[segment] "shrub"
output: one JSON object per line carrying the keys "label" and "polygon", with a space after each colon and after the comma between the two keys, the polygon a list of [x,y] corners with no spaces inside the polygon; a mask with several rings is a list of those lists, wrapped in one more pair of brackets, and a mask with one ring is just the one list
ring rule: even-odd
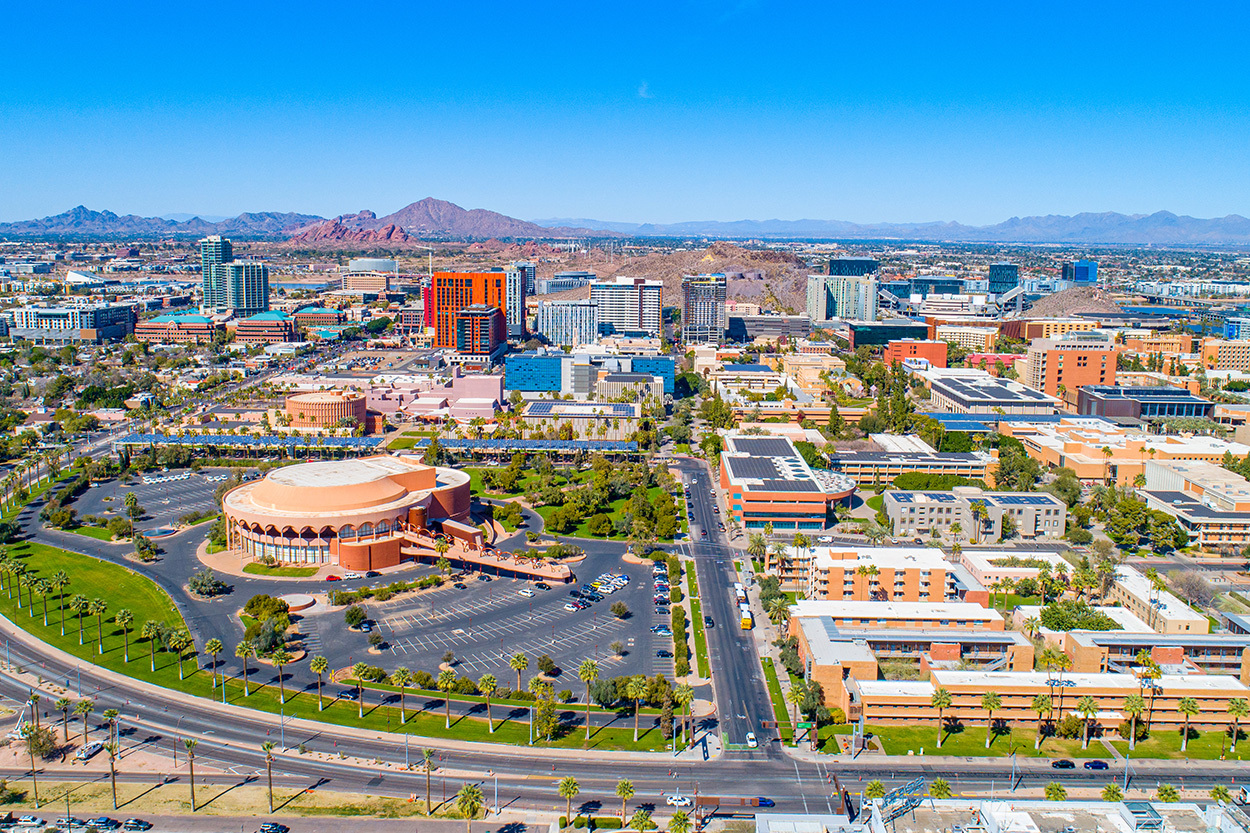
{"label": "shrub", "polygon": [[475,681],[466,676],[461,676],[456,681],[453,690],[456,693],[467,695],[474,695],[479,694],[479,689]]}
{"label": "shrub", "polygon": [[[1145,720],[1138,718],[1136,728],[1136,741],[1140,742],[1147,739],[1149,735]],[[1124,720],[1117,726],[1117,732],[1121,738],[1128,739],[1133,731],[1131,720]]]}
{"label": "shrub", "polygon": [[414,673],[413,687],[427,690],[436,690],[436,680],[428,671],[420,670]]}
{"label": "shrub", "polygon": [[358,605],[353,605],[344,610],[344,621],[349,628],[357,628],[366,620],[367,616],[365,610]]}
{"label": "shrub", "polygon": [[279,615],[286,616],[289,612],[289,606],[286,602],[267,594],[258,594],[249,599],[244,608],[245,613],[255,619],[262,620]]}
{"label": "shrub", "polygon": [[376,648],[382,645],[384,640],[380,632],[374,631],[369,636],[367,641],[370,646]]}
{"label": "shrub", "polygon": [[1092,607],[1083,600],[1070,599],[1053,602],[1043,608],[1040,618],[1042,625],[1048,629],[1056,631],[1088,630],[1101,631],[1119,630],[1121,626],[1108,616]]}
{"label": "shrub", "polygon": [[1066,739],[1078,739],[1082,738],[1084,734],[1085,724],[1084,720],[1080,716],[1073,714],[1068,714],[1058,721],[1055,731],[1057,736]]}
{"label": "shrub", "polygon": [[536,661],[536,667],[544,674],[550,676],[554,674],[557,668],[555,661],[548,654],[541,654]]}
{"label": "shrub", "polygon": [[[191,592],[199,596],[210,598],[227,593],[230,588],[225,582],[216,577],[211,568],[205,567],[192,575],[188,585]],[[280,602],[283,608],[289,609],[285,602]]]}

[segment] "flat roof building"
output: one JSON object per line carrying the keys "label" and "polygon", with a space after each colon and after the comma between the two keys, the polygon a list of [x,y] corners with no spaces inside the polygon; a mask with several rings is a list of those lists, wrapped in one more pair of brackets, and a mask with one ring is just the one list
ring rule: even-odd
{"label": "flat roof building", "polygon": [[598,304],[600,332],[605,335],[640,333],[651,336],[661,335],[663,281],[633,277],[619,276],[611,281],[598,281],[590,283],[590,300]]}
{"label": "flat roof building", "polygon": [[1111,418],[1122,417],[1146,420],[1187,417],[1210,418],[1215,406],[1213,402],[1194,395],[1189,390],[1167,386],[1133,386],[1087,385],[1080,388],[1077,393],[1077,414],[1084,416],[1094,416]]}
{"label": "flat roof building", "polygon": [[[895,536],[906,538],[931,535],[934,531],[948,535],[956,522],[973,543],[994,543],[1004,538],[1004,530],[1009,528],[1025,539],[1059,539],[1066,533],[1067,503],[1048,493],[987,492],[973,487],[961,487],[950,491],[888,491],[884,493],[883,509],[888,517]],[[973,516],[972,507],[979,503],[985,510],[979,521]]]}
{"label": "flat roof building", "polygon": [[984,370],[962,369],[944,372],[940,370],[919,371],[931,393],[930,407],[935,411],[964,414],[971,413],[1021,415],[1047,415],[1056,413],[1059,401],[1051,396],[1008,379],[994,377]]}
{"label": "flat roof building", "polygon": [[1190,542],[1198,544],[1203,550],[1231,555],[1241,551],[1250,541],[1250,483],[1243,476],[1210,462],[1183,460],[1160,461],[1150,460],[1145,465],[1145,486],[1137,491],[1146,501],[1150,509],[1164,512],[1176,518],[1189,535]]}
{"label": "flat roof building", "polygon": [[1115,577],[1108,595],[1109,600],[1123,605],[1158,632],[1165,634],[1207,634],[1210,628],[1209,620],[1169,592],[1156,587],[1147,576],[1130,566],[1120,565],[1115,572]]}

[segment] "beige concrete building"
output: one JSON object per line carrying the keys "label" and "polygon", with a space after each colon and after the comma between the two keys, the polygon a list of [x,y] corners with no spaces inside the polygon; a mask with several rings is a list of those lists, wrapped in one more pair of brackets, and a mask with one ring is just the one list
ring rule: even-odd
{"label": "beige concrete building", "polygon": [[1121,565],[1117,569],[1108,597],[1109,601],[1119,603],[1148,624],[1156,631],[1163,634],[1207,634],[1210,628],[1209,620],[1169,592],[1156,588],[1146,575],[1128,565]]}
{"label": "beige concrete building", "polygon": [[[884,493],[883,508],[897,537],[927,537],[935,531],[949,535],[953,524],[958,523],[965,539],[978,543],[998,542],[1003,536],[1004,523],[1009,523],[1022,538],[1061,538],[1066,530],[1067,505],[1055,496],[1045,492],[1027,493],[988,492],[972,487],[960,487],[948,492],[916,492],[891,490]],[[972,507],[979,503],[986,513],[978,520],[973,516]]]}

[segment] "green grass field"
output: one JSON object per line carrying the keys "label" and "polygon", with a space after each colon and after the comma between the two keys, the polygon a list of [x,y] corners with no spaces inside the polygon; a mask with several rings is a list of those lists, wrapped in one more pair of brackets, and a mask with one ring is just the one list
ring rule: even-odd
{"label": "green grass field", "polygon": [[[1081,750],[1081,740],[1068,740],[1051,737],[1044,739],[1040,751],[1033,748],[1036,732],[1034,728],[1022,726],[1011,726],[1008,732],[993,736],[989,749],[985,749],[985,724],[967,723],[961,732],[945,732],[940,750],[936,745],[938,726],[934,723],[929,725],[866,725],[866,731],[880,740],[886,755],[924,754],[969,757],[1007,757],[1014,753],[1021,757],[1089,759],[1094,758],[1105,759],[1113,756],[1098,740],[1091,739],[1089,749]],[[848,725],[823,726],[820,731],[821,748],[835,754],[839,748],[829,740],[833,735],[850,734],[852,728]]]}
{"label": "green grass field", "polygon": [[[188,657],[183,666],[187,679],[179,680],[178,660],[172,653],[156,649],[154,670],[150,643],[136,636],[146,621],[154,620],[176,629],[185,629],[184,622],[167,595],[151,581],[119,565],[36,543],[10,545],[9,553],[31,569],[31,578],[49,578],[62,569],[72,578],[65,590],[65,636],[60,635],[61,600],[55,593],[46,598],[48,625],[44,625],[44,599],[36,595],[32,611],[24,588],[22,606],[19,610],[16,587],[0,592],[0,613],[38,638],[84,660],[149,683],[220,701],[220,690],[214,691],[209,671],[195,671],[195,663]],[[438,714],[410,714],[406,730],[416,735],[523,744],[528,740],[528,725],[510,717],[491,735],[483,718],[465,716],[455,719],[449,731]],[[318,713],[315,694],[287,693],[285,714],[368,730],[398,730],[398,710],[388,706],[373,706],[358,720],[355,704],[340,700]],[[275,674],[271,666],[259,671],[251,662],[251,695],[245,698],[241,679],[226,682],[226,701],[277,714],[280,708],[277,685],[256,686],[257,679],[269,680]],[[632,727],[593,729],[589,748],[653,751],[665,748],[665,742],[657,728],[642,733],[637,744],[632,741]],[[82,620],[83,640],[79,645],[79,620],[67,603],[76,594],[100,598],[109,606],[102,623],[102,653],[97,653],[97,618],[85,615]],[[124,634],[112,618],[122,608],[131,610],[135,619],[130,632],[130,662],[124,661]],[[548,745],[565,748],[583,748],[583,734],[572,729]]]}
{"label": "green grass field", "polygon": [[81,526],[68,531],[70,531],[76,534],[96,539],[101,541],[110,542],[113,540],[113,534],[108,530],[104,528],[93,526]]}
{"label": "green grass field", "polygon": [[1128,749],[1128,742],[1116,736],[1112,744],[1121,754],[1130,755],[1134,758],[1214,760],[1224,754],[1227,759],[1239,759],[1250,756],[1250,740],[1247,736],[1247,728],[1244,724],[1239,732],[1240,738],[1237,751],[1229,754],[1227,749],[1231,739],[1231,727],[1222,730],[1209,728],[1192,729],[1186,753],[1181,752],[1181,736],[1179,728],[1160,729],[1151,733],[1148,738],[1136,744],[1136,748],[1130,753]]}
{"label": "green grass field", "polygon": [[869,498],[865,502],[866,506],[876,512],[880,512],[883,508],[884,495],[875,495]]}
{"label": "green grass field", "polygon": [[315,575],[319,568],[314,566],[297,567],[293,566],[268,566],[254,561],[243,566],[243,572],[256,575],[292,578],[305,578]]}
{"label": "green grass field", "polygon": [[702,678],[706,679],[710,678],[710,667],[705,630],[701,608],[701,603],[698,597],[699,590],[696,574],[693,569],[686,569],[689,586],[693,639],[697,673]]}
{"label": "green grass field", "polygon": [[769,657],[765,657],[761,661],[774,713],[774,718],[779,723],[778,734],[784,742],[785,738],[784,730],[791,729],[789,711],[780,686],[773,660]]}
{"label": "green grass field", "polygon": [[[597,538],[588,531],[589,518],[584,518],[577,526],[561,535],[585,538]],[[629,500],[628,496],[611,502],[605,513],[610,517],[617,517],[622,511]],[[551,515],[559,508],[552,506],[544,506],[535,509],[543,518],[545,523],[549,522]],[[647,490],[648,501],[654,501],[661,491],[660,487],[656,486]],[[628,539],[627,535],[614,534],[610,537],[598,539],[603,540],[623,541]]]}
{"label": "green grass field", "polygon": [[417,438],[401,436],[391,440],[387,447],[391,450],[403,450],[412,449],[415,445]]}

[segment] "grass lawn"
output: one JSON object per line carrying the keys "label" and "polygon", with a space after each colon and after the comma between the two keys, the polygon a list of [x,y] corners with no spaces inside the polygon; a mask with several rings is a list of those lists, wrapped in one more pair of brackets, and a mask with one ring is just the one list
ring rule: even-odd
{"label": "grass lawn", "polygon": [[[880,740],[887,755],[920,754],[923,748],[925,755],[946,755],[966,757],[1008,757],[1014,752],[1020,757],[1063,758],[1087,759],[1092,758],[1110,758],[1111,754],[1099,741],[1091,739],[1089,748],[1082,751],[1080,739],[1068,740],[1051,737],[1044,740],[1040,750],[1034,751],[1035,728],[1013,725],[1009,732],[993,736],[989,749],[985,749],[985,725],[975,723],[965,724],[962,732],[946,733],[940,751],[936,745],[936,723],[927,725],[867,725],[866,730]],[[832,736],[851,733],[850,725],[822,726],[820,733],[822,744]],[[828,751],[834,753],[838,751],[836,744],[828,743]]]}
{"label": "grass lawn", "polygon": [[206,554],[213,554],[224,551],[226,548],[225,546],[216,544],[210,541],[207,545],[206,550]]}
{"label": "grass lawn", "polygon": [[1246,738],[1247,728],[1243,722],[1238,751],[1232,755],[1227,755],[1227,748],[1231,738],[1229,729],[1191,729],[1191,736],[1186,754],[1180,751],[1181,743],[1180,729],[1168,728],[1153,732],[1147,739],[1137,743],[1135,749],[1129,754],[1127,740],[1119,739],[1118,734],[1112,742],[1113,746],[1123,754],[1138,758],[1216,760],[1223,752],[1228,758],[1250,756],[1250,740]]}
{"label": "grass lawn", "polygon": [[[588,530],[589,517],[583,519],[577,526],[559,535],[604,540],[624,541],[628,539],[628,535],[614,534],[607,537],[592,536]],[[611,502],[605,513],[610,517],[616,517],[620,515],[630,498],[624,497]],[[560,507],[550,506],[537,507],[536,511],[543,517],[545,524],[549,523],[551,516]],[[658,485],[647,490],[647,497],[649,502],[653,502],[662,490]],[[663,541],[672,539],[659,539]]]}
{"label": "grass lawn", "polygon": [[[541,475],[531,472],[523,473],[517,480],[512,492],[495,492],[486,486],[483,476],[484,469],[480,467],[462,469],[471,477],[470,487],[473,493],[496,499],[510,499],[522,496],[528,492],[530,485],[535,485],[542,480]],[[559,475],[555,475],[553,482],[558,486],[569,484],[569,480]],[[583,482],[584,471],[573,478],[573,482]]]}
{"label": "grass lawn", "polygon": [[787,704],[781,689],[772,658],[766,657],[761,660],[775,718],[779,725],[778,734],[784,742],[784,729],[790,728],[790,717]]}
{"label": "grass lawn", "polygon": [[113,534],[107,529],[101,527],[91,526],[81,526],[68,531],[70,531],[76,534],[107,542],[113,541]]}
{"label": "grass lawn", "polygon": [[1019,606],[1037,606],[1042,604],[1041,596],[1021,596],[1014,593],[992,593],[994,608],[1003,611],[1010,611]]}
{"label": "grass lawn", "polygon": [[412,449],[415,445],[417,441],[415,437],[409,437],[401,436],[394,439],[386,446],[391,450],[401,450]]}
{"label": "grass lawn", "polygon": [[883,495],[875,495],[869,498],[865,502],[867,507],[877,512],[882,511],[884,498]]}
{"label": "grass lawn", "polygon": [[697,674],[704,679],[710,678],[710,667],[701,603],[698,597],[698,586],[696,574],[692,568],[686,571],[689,585],[692,627]]}
{"label": "grass lawn", "polygon": [[692,448],[689,443],[677,443],[674,447],[676,452],[681,453],[688,454],[693,454]]}
{"label": "grass lawn", "polygon": [[315,575],[319,568],[314,566],[297,567],[289,566],[270,566],[255,562],[244,565],[243,572],[250,574],[266,576],[277,576],[291,578],[305,578]]}
{"label": "grass lawn", "polygon": [[[150,580],[119,565],[36,543],[11,544],[8,552],[31,570],[31,577],[49,578],[62,569],[72,577],[63,597],[67,603],[77,593],[103,599],[107,604],[102,637],[103,654],[96,654],[97,620],[89,615],[82,619],[84,644],[79,644],[77,617],[66,603],[64,637],[60,632],[61,599],[55,595],[47,597],[48,625],[43,625],[43,598],[36,596],[34,612],[25,597],[19,611],[16,590],[0,592],[0,613],[38,638],[84,660],[153,684],[220,701],[220,691],[214,691],[211,673],[196,670],[190,658],[182,664],[187,678],[180,681],[177,657],[158,648],[153,671],[149,643],[136,635],[145,621],[154,620],[179,630],[186,627],[170,598]],[[483,718],[465,716],[455,719],[450,729],[444,729],[441,714],[410,714],[406,730],[416,735],[524,744],[529,733],[522,714],[501,710],[495,721],[506,718],[491,736]],[[316,695],[287,692],[285,714],[367,730],[398,730],[398,710],[389,706],[373,706],[359,719],[353,702],[337,701],[318,713]],[[277,715],[280,709],[277,686],[256,684],[273,679],[274,669],[251,662],[251,696],[244,697],[242,680],[226,682],[226,700]],[[642,751],[662,750],[667,745],[657,728],[648,729],[634,745],[631,728],[601,728],[593,730],[589,748],[632,749]],[[135,617],[130,633],[130,663],[124,661],[124,634],[112,619],[120,609],[129,609]],[[583,734],[574,728],[548,745],[567,748],[584,748]],[[208,657],[200,656],[201,662],[212,662]]]}
{"label": "grass lawn", "polygon": [[214,521],[218,516],[217,514],[213,514],[199,519],[194,521],[189,524],[189,526],[196,526],[210,521]]}

